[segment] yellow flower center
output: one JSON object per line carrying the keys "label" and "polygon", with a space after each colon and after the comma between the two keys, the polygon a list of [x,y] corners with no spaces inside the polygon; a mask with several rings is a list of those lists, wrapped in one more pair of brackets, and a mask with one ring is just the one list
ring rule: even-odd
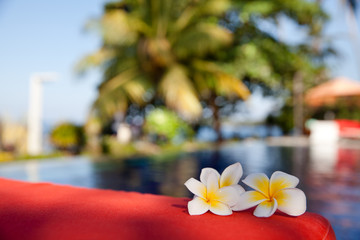
{"label": "yellow flower center", "polygon": [[206,202],[211,203],[215,197],[215,193],[213,192],[207,192],[206,197]]}

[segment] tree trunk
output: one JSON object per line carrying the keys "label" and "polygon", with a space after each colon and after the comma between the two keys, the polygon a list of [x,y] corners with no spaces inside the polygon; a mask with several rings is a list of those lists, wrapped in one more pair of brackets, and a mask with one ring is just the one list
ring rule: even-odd
{"label": "tree trunk", "polygon": [[210,101],[213,112],[213,121],[214,119],[213,125],[214,129],[217,134],[217,143],[221,143],[223,142],[223,138],[221,132],[221,124],[219,114],[219,108],[216,104],[215,101],[216,97],[213,93]]}
{"label": "tree trunk", "polygon": [[295,73],[293,80],[293,103],[294,131],[294,135],[297,136],[303,135],[303,125],[304,121],[303,117],[304,113],[303,106],[303,74],[299,71]]}

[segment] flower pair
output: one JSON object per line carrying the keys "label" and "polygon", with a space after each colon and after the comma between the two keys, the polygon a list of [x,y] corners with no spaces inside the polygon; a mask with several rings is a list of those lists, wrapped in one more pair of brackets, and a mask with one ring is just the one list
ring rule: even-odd
{"label": "flower pair", "polygon": [[254,189],[254,191],[245,191],[238,183],[243,173],[240,163],[235,163],[226,168],[221,175],[215,169],[209,168],[204,168],[201,172],[200,181],[196,180],[192,178],[185,182],[185,186],[195,195],[193,200],[189,201],[188,206],[189,215],[201,215],[209,210],[215,214],[220,215],[230,215],[234,211],[241,211],[252,207],[257,206],[253,214],[258,217],[270,217],[277,209],[291,216],[298,216],[302,214],[306,211],[306,198],[304,193],[299,189],[295,188],[300,181],[297,177],[278,171],[274,172],[270,179],[263,173],[257,173],[251,174],[243,180],[244,183]]}

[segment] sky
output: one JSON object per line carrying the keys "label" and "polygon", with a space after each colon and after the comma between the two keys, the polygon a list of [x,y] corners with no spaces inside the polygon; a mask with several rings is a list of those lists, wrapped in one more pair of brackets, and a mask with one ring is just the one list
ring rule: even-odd
{"label": "sky", "polygon": [[338,57],[329,60],[329,67],[332,73],[332,77],[344,76],[354,80],[360,81],[360,37],[359,33],[360,13],[360,7],[356,13],[358,26],[355,33],[352,29],[348,28],[348,22],[346,19],[346,14],[348,13],[348,9],[344,8],[343,3],[342,5],[343,0],[325,0],[327,1],[322,1],[324,10],[331,16],[331,20],[324,30],[324,36],[329,39],[331,39],[333,46],[338,52]]}
{"label": "sky", "polygon": [[29,1],[21,0],[1,0],[0,5],[0,117],[22,122],[26,121],[29,95],[29,79],[31,74],[38,72],[56,72],[58,76],[55,82],[43,84],[43,117],[45,122],[54,123],[64,121],[69,121],[80,123],[85,121],[90,104],[96,98],[96,88],[100,79],[100,74],[95,71],[91,72],[83,77],[79,77],[74,70],[74,66],[80,59],[98,48],[101,43],[99,37],[94,33],[84,31],[84,26],[89,19],[100,17],[103,9],[104,0],[94,0],[58,1],[36,0]]}
{"label": "sky", "polygon": [[[89,19],[101,17],[103,5],[107,0],[94,0],[58,1],[36,0],[29,1],[21,0],[0,0],[0,118],[4,118],[19,122],[26,123],[29,93],[29,79],[31,74],[38,72],[56,72],[58,76],[57,81],[44,84],[43,93],[43,120],[51,125],[65,121],[70,121],[76,123],[83,123],[86,119],[91,103],[96,97],[96,88],[101,79],[99,71],[92,71],[82,77],[77,76],[74,71],[74,65],[85,55],[95,50],[101,45],[100,38],[94,33],[84,31],[84,26]],[[360,80],[360,75],[358,71],[359,61],[356,57],[356,51],[353,42],[349,41],[345,18],[345,11],[340,5],[341,0],[327,0],[322,3],[332,17],[324,32],[326,36],[333,38],[333,43],[339,53],[339,58],[327,60],[333,77],[344,76],[356,80]],[[303,34],[288,23],[284,23],[284,37],[286,41],[295,42]]]}

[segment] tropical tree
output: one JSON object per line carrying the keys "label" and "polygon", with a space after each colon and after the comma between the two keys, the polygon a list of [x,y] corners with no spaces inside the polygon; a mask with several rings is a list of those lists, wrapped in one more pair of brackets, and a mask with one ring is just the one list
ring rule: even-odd
{"label": "tropical tree", "polygon": [[66,122],[67,123],[62,123],[58,125],[53,128],[50,134],[50,141],[58,150],[67,152],[72,153],[79,153],[81,149],[84,145],[85,143],[85,139],[84,135],[83,128],[74,124]]}
{"label": "tropical tree", "polygon": [[143,106],[159,99],[168,107],[178,112],[184,119],[192,121],[201,117],[202,108],[200,100],[204,101],[215,108],[214,100],[217,95],[246,98],[249,94],[248,90],[238,77],[234,69],[228,69],[221,67],[228,60],[222,57],[233,50],[234,34],[225,27],[218,24],[220,20],[229,9],[231,1],[225,0],[175,0],[171,1],[165,0],[126,0],[116,3],[110,3],[105,6],[105,11],[99,27],[102,33],[103,45],[98,51],[84,59],[80,65],[80,69],[92,66],[102,66],[104,71],[104,77],[99,89],[99,94],[93,109],[106,120],[111,119],[116,112],[126,110],[130,102]]}
{"label": "tropical tree", "polygon": [[[285,0],[274,0],[268,1],[260,0],[256,1],[246,0],[238,0],[234,2],[237,7],[238,24],[232,24],[233,20],[228,21],[234,30],[239,48],[244,51],[239,51],[240,56],[235,58],[240,61],[243,78],[253,84],[261,84],[273,94],[275,93],[283,95],[285,100],[286,117],[279,118],[292,121],[291,126],[297,125],[298,130],[302,129],[303,123],[302,117],[303,113],[302,102],[302,93],[312,86],[327,79],[327,71],[324,60],[326,56],[334,53],[327,41],[324,41],[322,34],[322,28],[328,19],[327,15],[322,9],[320,3],[316,1],[296,0],[289,1]],[[303,41],[291,42],[287,42],[283,40],[283,35],[288,33],[280,31],[279,24],[284,21],[292,23],[295,27],[294,32],[299,31],[306,32],[306,37]]]}
{"label": "tropical tree", "polygon": [[164,142],[172,141],[173,142],[180,142],[187,138],[192,136],[194,133],[190,126],[177,115],[173,112],[169,110],[161,108],[158,108],[153,110],[147,115],[144,127],[144,131],[148,134],[154,136],[158,141],[160,140]]}
{"label": "tropical tree", "polygon": [[[125,112],[130,102],[142,106],[159,101],[180,114],[185,119],[191,121],[201,118],[202,105],[210,106],[213,110],[214,126],[218,133],[220,132],[218,108],[216,96],[224,96],[231,101],[239,97],[246,98],[250,93],[241,80],[253,85],[261,85],[272,91],[290,96],[286,103],[292,106],[294,97],[302,95],[302,90],[318,81],[322,81],[325,70],[323,59],[332,50],[319,45],[323,23],[328,19],[317,2],[304,0],[163,0],[124,0],[119,2],[106,4],[104,14],[98,27],[102,35],[103,45],[98,51],[85,58],[79,66],[80,70],[95,66],[101,66],[104,73],[97,100],[94,104],[94,112],[105,121],[112,119],[115,113],[120,111]],[[284,16],[308,31],[308,38],[300,44],[291,44],[284,42],[272,31],[263,27],[264,23],[270,24],[275,31],[280,18]],[[302,89],[293,94],[294,82],[301,83]]]}

